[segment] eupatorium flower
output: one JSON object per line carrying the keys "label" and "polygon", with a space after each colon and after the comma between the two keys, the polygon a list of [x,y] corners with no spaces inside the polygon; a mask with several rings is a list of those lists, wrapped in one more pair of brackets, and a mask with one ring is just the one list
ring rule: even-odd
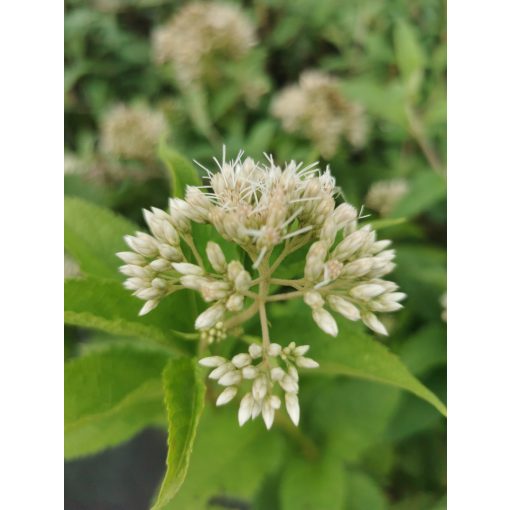
{"label": "eupatorium flower", "polygon": [[392,212],[396,204],[409,192],[409,186],[406,180],[402,179],[393,179],[391,180],[379,181],[372,184],[368,191],[365,202],[367,207],[380,213],[381,216],[386,216]]}
{"label": "eupatorium flower", "polygon": [[174,67],[178,81],[184,86],[218,74],[217,59],[238,59],[247,54],[256,42],[255,27],[238,6],[232,4],[217,2],[194,2],[183,6],[180,11],[165,24],[157,29],[153,35],[153,52],[155,61],[160,64],[171,62]]}
{"label": "eupatorium flower", "polygon": [[303,72],[299,79],[299,83],[284,88],[273,101],[271,109],[273,115],[281,121],[284,129],[291,133],[298,133],[309,139],[325,158],[330,158],[337,152],[342,136],[355,148],[359,148],[365,145],[367,137],[368,126],[363,108],[359,104],[348,101],[342,94],[340,82],[335,78],[321,71],[312,70]]}
{"label": "eupatorium flower", "polygon": [[[125,238],[131,251],[117,253],[124,263],[119,270],[128,277],[124,286],[145,302],[139,314],[149,313],[165,296],[185,288],[198,292],[208,306],[195,320],[204,349],[229,335],[237,334],[246,321],[259,314],[262,342],[250,346],[248,353],[238,354],[230,361],[214,356],[203,359],[201,364],[214,368],[211,377],[225,387],[217,402],[219,406],[235,398],[245,380],[253,380],[251,390],[242,397],[239,419],[240,424],[260,413],[269,429],[281,401],[275,389],[281,388],[285,394],[286,407],[292,420],[297,423],[299,415],[297,368],[314,368],[318,364],[304,356],[309,347],[290,345],[285,348],[271,342],[266,311],[267,303],[303,298],[318,326],[329,335],[337,337],[338,329],[333,312],[355,321],[360,320],[378,334],[387,334],[376,313],[399,311],[404,295],[393,282],[384,279],[394,268],[395,250],[389,249],[390,241],[378,240],[372,226],[358,224],[358,211],[349,203],[335,204],[338,190],[329,169],[321,173],[316,164],[306,166],[292,161],[279,167],[269,155],[263,163],[239,156],[233,161],[227,161],[224,152],[222,161],[215,160],[220,171],[214,173],[204,167],[208,182],[205,186],[188,187],[184,199],[171,198],[168,212],[154,208],[143,212],[151,233],[138,232]],[[209,241],[204,253],[198,252],[193,239],[192,223],[211,224],[225,241],[239,245],[251,262],[245,266],[240,259],[227,259],[220,244]],[[302,265],[302,273],[294,279],[278,279],[275,272],[288,255],[303,247],[308,247]],[[281,293],[282,287],[295,289]]]}
{"label": "eupatorium flower", "polygon": [[164,115],[160,112],[152,110],[142,106],[130,107],[120,103],[107,113],[103,119],[101,125],[100,144],[102,152],[118,157],[148,160],[155,158],[156,147],[160,139],[168,133],[168,127]]}

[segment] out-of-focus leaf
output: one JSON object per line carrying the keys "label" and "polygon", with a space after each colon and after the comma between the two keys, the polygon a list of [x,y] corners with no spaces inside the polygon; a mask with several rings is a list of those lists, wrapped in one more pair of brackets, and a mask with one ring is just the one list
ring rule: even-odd
{"label": "out-of-focus leaf", "polygon": [[70,458],[91,454],[125,441],[146,426],[163,423],[164,419],[163,392],[161,387],[160,376],[168,357],[161,352],[113,346],[108,349],[71,360],[65,364],[65,457]]}
{"label": "out-of-focus leaf", "polygon": [[386,439],[392,442],[401,441],[407,438],[431,429],[437,427],[441,418],[432,408],[422,401],[404,396],[398,410],[395,414],[387,428],[385,433]]}
{"label": "out-of-focus leaf", "polygon": [[406,88],[407,93],[412,97],[416,95],[420,88],[423,79],[425,62],[425,56],[417,35],[412,26],[403,19],[397,21],[394,33],[394,39],[396,60]]}
{"label": "out-of-focus leaf", "polygon": [[136,230],[136,225],[107,209],[75,197],[65,197],[64,206],[64,248],[78,263],[82,272],[100,277],[119,279],[123,278],[118,271],[120,262],[115,253],[127,249],[122,237]]}
{"label": "out-of-focus leaf", "polygon": [[273,325],[279,324],[278,329],[273,327],[273,338],[290,338],[298,343],[303,343],[312,345],[310,355],[320,363],[320,368],[313,370],[314,374],[345,375],[382,383],[404,389],[427,401],[443,414],[447,413],[444,405],[437,397],[412,375],[400,359],[383,345],[364,332],[360,325],[339,318],[339,335],[338,339],[333,339],[318,329],[311,317],[311,313],[302,302],[293,302],[282,306]]}
{"label": "out-of-focus leaf", "polygon": [[428,325],[421,329],[416,333],[407,339],[399,351],[399,354],[401,358],[415,375],[421,375],[427,372],[428,370],[446,362],[446,327],[438,323]]}
{"label": "out-of-focus leaf", "polygon": [[176,339],[181,335],[177,330],[181,329],[187,330],[192,319],[185,313],[186,303],[177,296],[170,296],[163,301],[159,307],[145,317],[138,317],[140,302],[131,296],[118,282],[90,277],[85,279],[74,279],[65,281],[64,318],[65,323],[98,330],[113,334],[138,337],[142,340],[157,342],[176,352],[182,352],[184,348],[183,343]]}
{"label": "out-of-focus leaf", "polygon": [[393,218],[404,217],[411,218],[425,211],[430,208],[436,203],[445,198],[446,194],[446,182],[444,178],[432,171],[418,173],[410,182],[410,190],[397,204],[391,214]]}
{"label": "out-of-focus leaf", "polygon": [[371,225],[375,230],[380,231],[384,229],[394,227],[406,223],[406,218],[383,218],[370,221],[372,220],[368,219],[366,223]]}
{"label": "out-of-focus leaf", "polygon": [[179,492],[168,506],[168,510],[206,509],[208,504],[212,505],[221,502],[250,502],[264,479],[274,473],[282,461],[283,447],[282,437],[276,428],[268,432],[260,421],[250,422],[240,428],[237,422],[236,411],[232,406],[216,409],[206,408],[200,422],[187,476]]}
{"label": "out-of-focus leaf", "polygon": [[388,84],[379,84],[372,80],[362,79],[346,81],[342,85],[342,89],[348,97],[361,103],[367,110],[371,114],[384,120],[394,123],[407,130],[407,118],[404,104],[405,92],[401,84],[395,81]]}
{"label": "out-of-focus leaf", "polygon": [[346,510],[387,510],[388,504],[384,493],[374,480],[362,472],[353,471],[347,473],[346,479],[348,488]]}
{"label": "out-of-focus leaf", "polygon": [[314,462],[298,457],[291,458],[287,463],[282,475],[280,490],[280,505],[282,510],[346,510],[345,501],[347,489],[345,481],[345,471],[342,463],[337,461],[331,454]]}
{"label": "out-of-focus leaf", "polygon": [[[397,266],[394,273],[394,279],[408,296],[405,302],[406,308],[411,309],[421,317],[431,320],[437,320],[441,313],[440,297],[446,288],[446,253],[444,249],[428,245],[412,244],[398,244],[396,262]],[[422,305],[427,302],[427,307]]]}
{"label": "out-of-focus leaf", "polygon": [[303,405],[307,410],[307,420],[315,433],[327,438],[328,449],[334,451],[337,458],[350,462],[358,461],[367,450],[386,440],[386,430],[397,409],[401,393],[396,389],[366,381],[346,380],[331,381],[330,379],[323,379],[313,384],[311,380],[309,387],[305,384],[301,392],[301,398]]}
{"label": "out-of-focus leaf", "polygon": [[257,124],[250,133],[246,145],[246,153],[255,158],[261,158],[264,152],[267,152],[276,131],[277,124],[272,120],[266,120]]}
{"label": "out-of-focus leaf", "polygon": [[171,184],[172,194],[174,197],[183,198],[185,194],[186,186],[189,185],[196,186],[201,185],[201,181],[197,171],[193,164],[180,154],[166,145],[166,143],[161,142],[158,148],[158,153],[160,158],[163,162],[168,172]]}
{"label": "out-of-focus leaf", "polygon": [[157,510],[166,508],[179,490],[186,476],[198,425],[204,404],[205,385],[194,360],[186,358],[169,361],[163,373],[163,384],[168,423],[168,439],[167,470],[157,500],[152,509]]}

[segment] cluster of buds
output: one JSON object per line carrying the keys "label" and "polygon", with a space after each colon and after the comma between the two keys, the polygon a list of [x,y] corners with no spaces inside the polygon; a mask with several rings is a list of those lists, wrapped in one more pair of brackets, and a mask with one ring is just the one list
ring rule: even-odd
{"label": "cluster of buds", "polygon": [[236,5],[218,2],[194,2],[183,6],[166,24],[156,30],[153,35],[153,52],[155,61],[159,64],[169,62],[173,63],[177,78],[182,86],[188,86],[193,83],[215,77],[218,73],[218,59],[239,59],[248,53],[256,41],[254,25]]}
{"label": "cluster of buds", "polygon": [[[326,306],[350,320],[362,320],[367,326],[378,334],[387,335],[386,329],[374,312],[393,312],[402,308],[400,302],[406,297],[404,293],[397,292],[398,286],[393,282],[382,279],[395,268],[395,251],[388,248],[392,242],[385,240],[377,241],[375,232],[370,225],[358,226],[356,209],[345,203],[336,208],[322,229],[319,240],[311,245],[307,254],[305,268],[304,301],[312,310],[313,317],[318,326],[328,334],[335,336],[339,333],[335,318],[326,310]],[[338,236],[340,241],[335,243]]]}
{"label": "cluster of buds", "polygon": [[241,400],[238,415],[239,425],[243,425],[249,420],[261,415],[267,428],[270,429],[274,421],[275,413],[281,406],[283,396],[288,414],[295,425],[299,423],[300,411],[298,396],[299,386],[298,368],[315,368],[319,366],[317,362],[304,356],[309,349],[308,345],[297,346],[293,341],[288,346],[283,348],[280,344],[271,343],[266,350],[260,344],[251,344],[247,353],[236,354],[230,361],[217,355],[201,359],[199,363],[204,366],[213,369],[209,375],[211,379],[217,380],[218,384],[225,387],[216,400],[216,406],[226,405],[241,391],[241,387],[247,380],[251,387],[249,391],[245,393]]}
{"label": "cluster of buds", "polygon": [[102,121],[100,132],[100,145],[103,153],[121,158],[148,160],[154,159],[157,145],[160,139],[168,134],[168,126],[163,113],[149,109],[143,106],[131,107],[120,104],[108,112]]}
{"label": "cluster of buds", "polygon": [[382,216],[387,216],[393,211],[396,205],[409,191],[409,186],[406,180],[402,179],[394,179],[392,180],[380,181],[372,184],[366,196],[365,202],[367,207],[376,211]]}
{"label": "cluster of buds", "polygon": [[200,266],[185,262],[173,264],[173,268],[182,275],[179,281],[183,287],[198,291],[206,303],[215,303],[198,316],[195,322],[195,328],[202,332],[207,332],[208,337],[222,337],[222,333],[218,335],[214,332],[214,327],[221,332],[222,326],[217,326],[227,311],[234,312],[240,312],[244,307],[245,293],[252,285],[252,280],[250,275],[239,261],[235,260],[227,263],[220,246],[213,242],[209,241],[206,249],[209,261],[217,274],[208,273]]}
{"label": "cluster of buds", "polygon": [[281,121],[284,129],[291,133],[299,133],[311,141],[325,158],[331,158],[337,151],[342,137],[345,137],[352,146],[357,149],[365,145],[368,132],[368,125],[364,110],[359,104],[348,101],[341,93],[339,81],[325,73],[313,70],[304,72],[300,77],[298,84],[289,86],[281,91],[272,104],[272,114]]}

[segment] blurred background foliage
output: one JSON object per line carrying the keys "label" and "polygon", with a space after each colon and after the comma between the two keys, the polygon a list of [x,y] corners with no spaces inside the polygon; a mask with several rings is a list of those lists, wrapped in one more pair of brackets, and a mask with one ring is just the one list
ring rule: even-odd
{"label": "blurred background foliage", "polygon": [[[241,149],[257,160],[267,151],[280,161],[292,159],[329,164],[347,200],[358,207],[365,205],[365,214],[382,229],[381,236],[392,239],[397,250],[396,281],[409,296],[403,311],[385,318],[390,335],[386,341],[421,381],[444,400],[446,388],[446,311],[441,299],[446,290],[446,7],[442,0],[260,0],[236,3],[255,26],[257,43],[243,58],[212,61],[213,75],[183,86],[171,64],[155,64],[152,34],[190,2],[151,0],[65,0],[65,193],[113,210],[141,225],[141,207],[154,206],[165,208],[171,190],[162,158],[165,146],[209,166],[224,144],[232,157]],[[227,508],[271,510],[325,509],[368,510],[438,510],[446,508],[445,421],[429,404],[396,389],[369,382],[323,376],[305,379],[302,389],[303,422],[298,432],[264,431],[255,423],[240,431],[230,409],[205,410],[187,479],[169,509]],[[165,437],[154,416],[155,429],[98,456],[69,462],[66,471],[66,509],[148,509],[151,493],[157,488],[164,465]],[[308,132],[285,130],[272,105],[283,89],[297,83],[304,71],[319,70],[333,78],[343,103],[362,107],[367,135],[358,147],[342,139],[327,157]],[[116,149],[107,141],[109,116],[120,105],[158,114],[165,124],[159,144],[138,158]],[[273,307],[273,335],[306,344],[318,330],[295,305]],[[114,338],[67,325],[65,332],[66,360]],[[144,137],[134,129],[130,145]],[[69,262],[67,276],[74,270]]]}

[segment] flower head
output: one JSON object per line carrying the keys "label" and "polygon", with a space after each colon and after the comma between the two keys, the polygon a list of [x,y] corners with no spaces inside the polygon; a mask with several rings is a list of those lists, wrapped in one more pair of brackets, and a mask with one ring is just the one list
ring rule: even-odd
{"label": "flower head", "polygon": [[[245,321],[259,313],[263,345],[251,344],[247,353],[241,353],[228,360],[215,356],[201,360],[202,365],[214,368],[210,376],[226,388],[216,402],[222,405],[233,399],[248,379],[252,388],[241,400],[239,415],[240,424],[261,414],[268,428],[273,422],[275,410],[280,408],[282,390],[289,415],[296,425],[299,419],[298,384],[298,368],[315,368],[318,363],[304,356],[309,347],[290,344],[286,347],[271,342],[265,307],[270,302],[297,298],[304,300],[318,326],[329,335],[338,336],[338,327],[333,313],[338,313],[350,320],[360,320],[378,334],[388,334],[375,313],[398,311],[405,296],[394,283],[383,279],[393,270],[395,253],[389,241],[378,240],[371,225],[358,225],[358,211],[347,202],[334,207],[338,189],[328,168],[322,174],[315,163],[307,166],[293,161],[279,167],[269,155],[262,164],[239,154],[235,161],[216,161],[220,171],[213,173],[204,167],[209,182],[206,186],[188,187],[184,199],[170,198],[169,212],[154,208],[143,213],[151,234],[140,232],[124,238],[131,251],[117,253],[123,262],[120,271],[128,277],[124,286],[145,302],[139,314],[149,313],[168,295],[183,289],[190,289],[200,294],[207,307],[196,317],[195,326],[204,345],[212,344],[238,332]],[[284,285],[294,287],[295,292],[271,293],[282,282],[273,275],[287,255],[307,246],[302,276],[294,280],[283,280]],[[207,223],[224,239],[208,242],[202,255],[193,241],[193,223]],[[248,256],[229,260],[221,247],[229,242],[237,245]]]}
{"label": "flower head", "polygon": [[407,181],[403,179],[392,179],[394,180],[379,181],[371,185],[366,197],[366,204],[369,208],[379,212],[382,216],[386,216],[391,213],[400,199],[408,193],[409,189]]}
{"label": "flower head", "polygon": [[218,2],[193,2],[183,6],[179,12],[164,25],[156,30],[153,35],[153,50],[155,61],[160,64],[172,62],[174,66],[178,81],[184,86],[218,73],[217,64],[218,59],[238,59],[247,54],[250,49],[254,46],[256,41],[254,25],[236,5]]}
{"label": "flower head", "polygon": [[284,129],[291,133],[298,133],[311,140],[325,158],[330,158],[336,153],[342,137],[345,137],[354,148],[360,148],[365,144],[368,130],[367,120],[363,109],[360,105],[350,102],[342,95],[339,81],[325,73],[313,70],[304,72],[299,79],[299,83],[287,87],[281,91],[272,104],[272,114],[281,121]]}
{"label": "flower head", "polygon": [[102,121],[100,145],[103,152],[117,157],[149,160],[154,158],[157,144],[160,138],[168,133],[168,127],[164,115],[160,112],[154,111],[144,107],[131,107],[121,104],[109,111]]}

